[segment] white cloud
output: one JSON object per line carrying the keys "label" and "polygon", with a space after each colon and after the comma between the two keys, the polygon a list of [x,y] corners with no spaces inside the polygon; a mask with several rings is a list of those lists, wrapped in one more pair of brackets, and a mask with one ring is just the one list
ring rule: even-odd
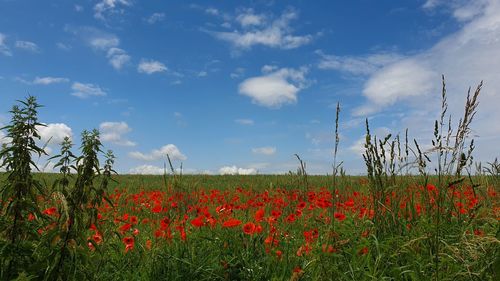
{"label": "white cloud", "polygon": [[81,12],[85,10],[84,9],[83,6],[75,4],[74,6],[74,10],[77,12]]}
{"label": "white cloud", "polygon": [[163,13],[153,13],[146,21],[150,24],[154,24],[158,22],[163,21],[165,18],[165,14]]}
{"label": "white cloud", "polygon": [[144,161],[153,161],[167,158],[167,154],[169,155],[170,159],[175,160],[185,160],[188,158],[173,144],[168,144],[158,149],[152,150],[149,154],[145,154],[140,152],[134,151],[136,152],[130,152],[129,155],[132,158]]}
{"label": "white cloud", "polygon": [[439,80],[439,74],[427,66],[425,62],[417,59],[405,59],[388,66],[373,74],[365,84],[363,94],[370,102],[354,110],[354,116],[364,116],[374,113],[387,106],[393,105],[397,102],[413,97],[422,97],[432,93],[432,91],[436,89],[435,86]]}
{"label": "white cloud", "polygon": [[88,83],[86,84],[78,82],[74,82],[71,87],[74,92],[70,94],[72,95],[83,99],[93,96],[106,96],[107,94],[97,85],[92,84]]}
{"label": "white cloud", "polygon": [[129,170],[129,173],[132,174],[153,175],[159,175],[165,173],[164,168],[151,165],[142,165],[138,166]]}
{"label": "white cloud", "polygon": [[108,50],[111,48],[116,47],[118,46],[120,42],[119,38],[115,35],[106,33],[101,33],[88,39],[88,44],[93,48],[97,50]]}
{"label": "white cloud", "polygon": [[241,125],[254,125],[254,121],[251,119],[235,119],[237,120],[233,120],[237,123]]}
{"label": "white cloud", "polygon": [[201,71],[196,75],[199,77],[206,77],[208,75],[207,71]]}
{"label": "white cloud", "polygon": [[98,19],[105,20],[105,17],[109,15],[115,14],[119,14],[124,12],[124,10],[119,7],[126,6],[131,6],[132,2],[128,0],[102,0],[94,6],[94,17]]}
{"label": "white cloud", "polygon": [[215,8],[207,8],[206,10],[205,8],[205,13],[212,15],[219,15],[219,10]]}
{"label": "white cloud", "polygon": [[268,155],[266,156],[273,155],[276,153],[276,148],[274,147],[267,146],[265,147],[252,148],[252,152],[255,154]]}
{"label": "white cloud", "polygon": [[130,57],[124,50],[119,48],[113,47],[108,50],[107,55],[108,60],[109,58],[109,63],[117,70],[121,69],[124,65],[130,61]]}
{"label": "white cloud", "polygon": [[5,35],[2,33],[0,33],[0,54],[2,54],[6,56],[12,56],[12,54],[9,47],[7,46],[6,41],[6,35]]}
{"label": "white cloud", "polygon": [[51,123],[44,126],[38,126],[39,133],[41,138],[41,140],[44,144],[48,142],[48,144],[59,144],[63,141],[65,137],[69,137],[71,139],[73,135],[72,129],[67,125],[63,123]]}
{"label": "white cloud", "polygon": [[265,74],[266,75],[245,79],[239,86],[239,93],[251,98],[253,102],[259,105],[272,108],[278,108],[287,103],[296,103],[298,92],[307,86],[307,81],[304,76],[307,72],[307,68],[301,68],[297,70],[288,68],[282,68],[274,72]]}
{"label": "white cloud", "polygon": [[167,67],[162,63],[158,61],[152,60],[142,60],[138,66],[137,70],[140,73],[152,74],[158,72],[163,72],[167,70]]}
{"label": "white cloud", "polygon": [[106,142],[111,142],[111,143],[123,146],[134,146],[137,144],[127,139],[123,136],[131,131],[131,129],[127,123],[122,121],[123,122],[104,122],[100,124],[101,139]]}
{"label": "white cloud", "polygon": [[[409,133],[424,147],[429,144],[435,119],[439,118],[441,93],[441,74],[445,74],[446,78],[448,105],[448,113],[452,115],[455,125],[462,114],[468,87],[472,86],[472,92],[479,81],[485,80],[479,99],[478,111],[471,126],[476,145],[475,154],[475,161],[489,161],[497,155],[495,143],[500,142],[500,112],[498,108],[500,101],[500,80],[497,72],[500,67],[500,8],[500,2],[495,0],[478,0],[476,1],[427,1],[423,8],[430,9],[439,9],[439,13],[446,13],[456,21],[458,30],[439,39],[435,45],[427,49],[400,55],[401,58],[377,68],[371,73],[356,72],[365,80],[362,92],[366,102],[352,111],[353,115],[362,116],[372,115],[384,111],[375,118],[391,118],[388,124],[393,132],[404,132],[405,128],[410,128]],[[354,57],[336,57],[342,62]],[[350,150],[359,150],[360,140]],[[358,57],[363,61],[371,55]],[[337,70],[343,71],[343,67],[333,67]]]}
{"label": "white cloud", "polygon": [[[120,39],[114,34],[103,31],[96,28],[88,27],[82,27],[80,28],[66,28],[71,32],[81,37],[85,43],[95,51],[102,54],[105,54],[110,64],[114,69],[119,70],[130,61],[131,58],[124,49],[119,48],[120,43]],[[59,46],[63,48],[62,49],[66,50],[65,46]]]}
{"label": "white cloud", "polygon": [[[296,19],[298,16],[296,12],[292,10],[288,10],[270,24],[261,26],[260,30],[257,26],[249,23],[260,23],[264,19],[259,18],[242,16],[239,21],[242,26],[244,21],[245,25],[244,30],[229,32],[210,32],[215,38],[231,43],[235,48],[242,49],[249,49],[256,45],[261,45],[274,48],[289,49],[296,48],[309,43],[313,40],[313,35],[293,35],[290,25],[290,21]],[[253,29],[248,29],[249,26],[255,26]]]}
{"label": "white cloud", "polygon": [[224,175],[247,175],[256,174],[257,172],[258,171],[254,168],[239,168],[233,165],[234,166],[225,166],[220,168],[219,170],[219,174]]}
{"label": "white cloud", "polygon": [[239,78],[243,76],[245,72],[245,69],[240,67],[236,68],[230,75],[230,76],[232,79],[236,79]]}
{"label": "white cloud", "polygon": [[255,26],[259,26],[265,23],[265,16],[263,15],[259,15],[255,14],[253,9],[246,9],[236,17],[236,19],[242,27],[246,28],[248,27]]}
{"label": "white cloud", "polygon": [[274,71],[279,68],[275,65],[265,65],[261,68],[261,72],[264,73],[269,73]]}
{"label": "white cloud", "polygon": [[44,85],[54,84],[59,83],[64,83],[69,82],[69,79],[65,78],[57,77],[37,77],[33,80],[33,84]]}
{"label": "white cloud", "polygon": [[38,46],[35,43],[27,41],[16,41],[15,43],[15,47],[29,52],[36,53],[40,51]]}
{"label": "white cloud", "polygon": [[321,56],[321,60],[317,66],[321,69],[328,69],[335,70],[356,75],[370,75],[384,66],[397,61],[401,59],[401,55],[388,53],[373,54],[365,56],[343,56],[327,55],[320,51],[315,52]]}

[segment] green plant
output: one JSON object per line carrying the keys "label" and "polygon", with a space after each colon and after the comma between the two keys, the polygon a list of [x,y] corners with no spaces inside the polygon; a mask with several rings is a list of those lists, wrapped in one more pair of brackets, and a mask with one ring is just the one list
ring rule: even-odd
{"label": "green plant", "polygon": [[46,191],[43,185],[32,176],[32,169],[38,169],[32,159],[32,155],[42,155],[46,152],[35,142],[40,139],[37,126],[45,126],[38,122],[37,111],[40,106],[34,96],[28,96],[25,101],[19,101],[20,105],[14,105],[11,111],[12,117],[9,125],[1,128],[7,130],[7,137],[11,140],[0,151],[1,166],[7,170],[7,179],[0,191],[2,205],[0,212],[2,216],[0,228],[0,279],[10,279],[15,277],[32,264],[32,254],[36,246],[36,222],[28,219],[28,215],[42,216],[37,204],[38,195],[44,195]]}

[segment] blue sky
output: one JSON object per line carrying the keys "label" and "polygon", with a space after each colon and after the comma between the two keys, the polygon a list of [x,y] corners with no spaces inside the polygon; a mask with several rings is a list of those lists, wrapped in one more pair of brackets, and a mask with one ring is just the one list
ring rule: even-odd
{"label": "blue sky", "polygon": [[361,155],[365,118],[369,118],[373,131],[379,134],[400,133],[409,127],[410,135],[429,147],[434,121],[439,116],[440,74],[446,74],[451,112],[457,121],[461,115],[467,88],[485,80],[479,113],[473,125],[477,143],[477,160],[490,161],[499,154],[494,144],[499,141],[500,131],[498,107],[500,102],[500,4],[495,0],[359,1],[146,1],[124,0],[70,1],[28,1],[0,0],[0,125],[9,121],[8,111],[16,100],[32,94],[45,106],[40,111],[40,119],[49,126],[41,129],[44,140],[53,137],[48,150],[57,151],[57,142],[69,134],[78,146],[81,130],[99,128],[105,147],[113,150],[118,157],[116,167],[120,173],[160,173],[167,153],[189,173],[283,173],[297,169],[296,152],[306,161],[309,173],[330,174],[333,159],[335,103],[341,102],[341,140],[339,156],[348,172],[358,174],[364,171]]}

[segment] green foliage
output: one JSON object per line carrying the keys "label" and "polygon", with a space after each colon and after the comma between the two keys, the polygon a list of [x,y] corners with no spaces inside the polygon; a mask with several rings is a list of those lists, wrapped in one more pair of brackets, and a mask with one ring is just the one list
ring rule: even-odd
{"label": "green foliage", "polygon": [[28,219],[29,214],[41,216],[37,203],[37,196],[45,194],[45,189],[40,182],[33,178],[32,170],[38,168],[32,160],[32,155],[40,155],[45,154],[44,150],[35,143],[40,139],[37,127],[42,125],[37,118],[37,110],[40,106],[36,101],[35,97],[30,96],[24,101],[19,101],[20,105],[13,106],[11,111],[12,117],[10,123],[4,128],[10,141],[0,152],[1,166],[7,170],[7,179],[2,185],[0,192],[2,205],[0,211],[2,218],[0,228],[0,237],[5,239],[0,239],[0,278],[9,279],[18,275],[22,269],[29,266],[32,262],[32,253],[36,239],[36,224]]}

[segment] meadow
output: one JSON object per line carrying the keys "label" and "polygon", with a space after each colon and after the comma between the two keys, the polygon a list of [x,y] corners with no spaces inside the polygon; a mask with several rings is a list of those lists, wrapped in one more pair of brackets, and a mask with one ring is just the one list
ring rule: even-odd
{"label": "meadow", "polygon": [[[498,189],[500,185],[500,166],[497,160],[480,165],[472,162],[474,145],[467,138],[477,105],[478,88],[467,100],[464,117],[455,131],[447,127],[445,90],[441,119],[436,121],[432,151],[422,151],[418,142],[399,136],[371,137],[368,121],[364,157],[367,170],[366,176],[348,176],[335,158],[332,175],[320,176],[308,175],[305,163],[298,156],[298,169],[283,175],[225,176],[203,175],[185,175],[177,173],[167,157],[164,176],[118,175],[113,171],[114,157],[111,151],[104,152],[97,130],[83,132],[81,149],[74,149],[69,137],[62,143],[60,153],[54,156],[59,174],[36,174],[32,157],[45,153],[37,143],[37,100],[31,96],[13,108],[11,123],[5,128],[11,141],[4,145],[0,154],[6,172],[1,175],[0,276],[1,280],[497,280],[500,276],[500,210]],[[339,140],[336,128],[335,152]]]}

